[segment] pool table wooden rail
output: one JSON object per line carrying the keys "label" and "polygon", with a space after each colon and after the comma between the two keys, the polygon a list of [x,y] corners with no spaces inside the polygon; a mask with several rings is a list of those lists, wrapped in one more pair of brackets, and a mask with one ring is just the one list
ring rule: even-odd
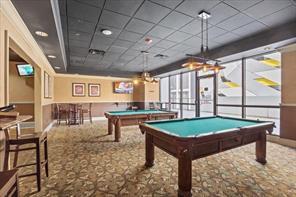
{"label": "pool table wooden rail", "polygon": [[263,122],[256,125],[232,129],[227,132],[213,133],[210,135],[205,135],[190,137],[181,137],[174,135],[172,135],[167,132],[162,131],[152,126],[151,127],[148,122],[138,125],[143,133],[145,133],[146,159],[145,165],[151,168],[154,164],[154,146],[157,147],[178,159],[178,169],[179,173],[178,183],[179,187],[178,192],[178,196],[191,196],[191,181],[192,177],[191,166],[193,160],[211,155],[248,144],[256,142],[256,160],[262,164],[266,164],[266,130],[270,133],[272,132],[274,126],[274,122]]}
{"label": "pool table wooden rail", "polygon": [[121,133],[121,127],[126,126],[138,125],[146,121],[155,120],[161,120],[172,119],[177,118],[178,114],[178,112],[169,111],[165,111],[165,113],[163,112],[157,113],[153,113],[133,114],[123,114],[119,115],[117,114],[113,114],[109,112],[105,112],[105,116],[108,120],[108,133],[110,136],[113,132],[113,126],[114,124],[115,136],[115,141],[118,142],[120,141]]}

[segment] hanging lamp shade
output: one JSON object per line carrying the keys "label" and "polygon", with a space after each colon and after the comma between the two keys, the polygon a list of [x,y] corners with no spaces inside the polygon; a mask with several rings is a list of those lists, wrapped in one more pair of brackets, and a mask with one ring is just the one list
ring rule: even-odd
{"label": "hanging lamp shade", "polygon": [[225,67],[224,66],[220,66],[217,61],[215,64],[216,65],[211,66],[210,70],[215,71],[213,72],[217,73],[221,70],[225,69]]}
{"label": "hanging lamp shade", "polygon": [[201,67],[201,63],[197,62],[192,58],[189,58],[188,62],[187,62],[183,64],[182,63],[182,67],[185,67],[191,70],[199,70],[203,67]]}

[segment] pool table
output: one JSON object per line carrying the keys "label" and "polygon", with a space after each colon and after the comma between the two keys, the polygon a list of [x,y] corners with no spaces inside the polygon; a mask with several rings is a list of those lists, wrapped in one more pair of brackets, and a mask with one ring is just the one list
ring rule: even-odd
{"label": "pool table", "polygon": [[274,122],[251,120],[218,116],[211,116],[213,117],[208,117],[185,119],[180,119],[156,121],[150,121],[140,124],[141,133],[145,134],[145,152],[146,160],[145,167],[152,167],[154,164],[154,146],[159,148],[178,159],[178,196],[191,196],[192,180],[192,160],[204,157],[244,145],[254,142],[256,142],[256,160],[262,164],[266,164],[266,131],[272,133],[274,125]]}
{"label": "pool table", "polygon": [[169,111],[155,110],[128,110],[124,111],[113,111],[105,112],[105,116],[108,120],[108,134],[111,135],[113,131],[113,124],[115,128],[115,141],[118,142],[120,141],[121,133],[121,127],[125,126],[136,125],[148,120],[156,120],[169,119],[173,119],[177,117],[178,113],[176,112]]}

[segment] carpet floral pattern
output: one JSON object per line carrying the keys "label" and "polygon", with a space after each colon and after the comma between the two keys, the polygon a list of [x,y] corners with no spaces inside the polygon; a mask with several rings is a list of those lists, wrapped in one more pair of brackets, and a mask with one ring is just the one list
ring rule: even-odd
{"label": "carpet floral pattern", "polygon": [[[92,124],[86,124],[82,126],[59,126],[52,129],[49,133],[49,178],[45,177],[44,171],[42,171],[42,188],[41,192],[36,193],[36,186],[35,177],[23,178],[20,181],[21,196],[70,196],[80,197],[95,196],[177,196],[177,159],[156,148],[155,153],[155,166],[148,169],[144,168],[145,157],[144,138],[137,126],[123,128],[121,142],[113,142],[115,136],[107,135],[107,125],[105,121],[99,121]],[[267,143],[267,164],[263,166],[255,161],[255,145],[252,144],[201,159],[192,162],[192,196],[296,196],[296,150],[273,143]],[[34,153],[28,153],[19,159],[28,162],[34,159]],[[23,169],[21,173],[28,172],[33,169]]]}

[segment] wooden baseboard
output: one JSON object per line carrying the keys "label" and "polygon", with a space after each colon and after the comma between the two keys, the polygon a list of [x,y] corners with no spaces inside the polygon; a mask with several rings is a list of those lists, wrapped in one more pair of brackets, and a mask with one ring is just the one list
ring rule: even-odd
{"label": "wooden baseboard", "polygon": [[283,138],[278,137],[280,136],[268,135],[267,138],[268,141],[282,145],[287,146],[292,148],[296,148],[296,141],[294,140],[287,139]]}

